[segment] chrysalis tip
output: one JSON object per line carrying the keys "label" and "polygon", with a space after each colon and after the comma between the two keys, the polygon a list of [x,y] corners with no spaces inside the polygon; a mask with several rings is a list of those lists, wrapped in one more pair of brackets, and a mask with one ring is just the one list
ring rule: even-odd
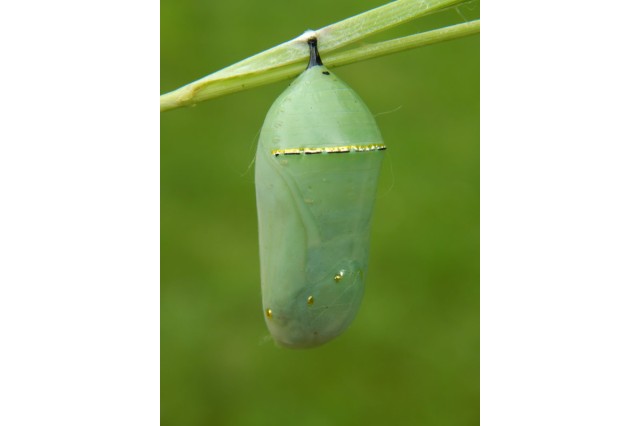
{"label": "chrysalis tip", "polygon": [[322,66],[323,64],[318,51],[317,44],[317,37],[310,37],[307,42],[309,46],[310,54],[309,63],[307,69],[309,69],[315,66]]}

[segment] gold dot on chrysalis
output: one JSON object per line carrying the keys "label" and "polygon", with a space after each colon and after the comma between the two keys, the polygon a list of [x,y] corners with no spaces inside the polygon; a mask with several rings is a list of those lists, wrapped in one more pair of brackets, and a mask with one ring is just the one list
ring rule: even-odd
{"label": "gold dot on chrysalis", "polygon": [[272,318],[273,314],[272,315],[272,310],[270,309],[266,309],[266,317],[270,319]]}
{"label": "gold dot on chrysalis", "polygon": [[307,304],[309,305],[313,305],[314,301],[314,297],[313,296],[309,296],[307,299]]}
{"label": "gold dot on chrysalis", "polygon": [[334,280],[336,283],[341,281],[344,276],[344,271],[341,270],[339,273],[334,276]]}

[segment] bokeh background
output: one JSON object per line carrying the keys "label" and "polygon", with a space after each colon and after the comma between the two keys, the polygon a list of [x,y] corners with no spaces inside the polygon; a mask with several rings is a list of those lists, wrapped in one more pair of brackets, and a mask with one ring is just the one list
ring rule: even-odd
{"label": "bokeh background", "polygon": [[[298,351],[276,347],[270,339],[263,319],[260,292],[257,224],[252,162],[260,128],[270,105],[289,83],[283,82],[212,100],[196,106],[161,114],[161,418],[164,426],[219,425],[354,425],[359,424],[468,425],[479,424],[479,35],[337,68],[338,75],[360,94],[375,115],[388,148],[373,217],[370,267],[364,301],[354,323],[342,336],[320,348]],[[321,2],[161,0],[161,92],[166,92],[298,35],[308,28],[318,28],[386,3],[382,1],[328,0]],[[366,41],[391,38],[479,18],[479,2],[419,19]]]}

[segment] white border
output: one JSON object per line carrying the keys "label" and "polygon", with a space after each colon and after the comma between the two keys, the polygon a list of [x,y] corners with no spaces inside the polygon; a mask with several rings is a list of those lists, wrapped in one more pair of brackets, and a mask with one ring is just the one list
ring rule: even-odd
{"label": "white border", "polygon": [[158,112],[159,4],[151,1],[95,3],[78,0],[58,2],[4,2],[0,8],[0,37],[2,41],[0,157],[0,425],[150,425],[159,423],[159,116]]}
{"label": "white border", "polygon": [[640,138],[639,125],[640,73],[637,28],[638,5],[634,2],[535,3],[505,1],[485,3],[482,13],[481,264],[481,414],[485,425],[640,425],[640,289]]}

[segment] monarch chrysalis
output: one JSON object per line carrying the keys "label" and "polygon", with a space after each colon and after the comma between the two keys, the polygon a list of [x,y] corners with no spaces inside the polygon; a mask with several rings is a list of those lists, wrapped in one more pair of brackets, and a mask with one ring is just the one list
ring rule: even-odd
{"label": "monarch chrysalis", "polygon": [[354,319],[362,299],[368,262],[370,224],[379,173],[385,147],[373,116],[357,94],[323,65],[318,54],[316,38],[309,38],[310,65],[271,106],[262,128],[257,150],[255,171],[259,234],[262,296],[265,320],[276,342],[286,347],[305,348],[320,345],[342,333]]}

